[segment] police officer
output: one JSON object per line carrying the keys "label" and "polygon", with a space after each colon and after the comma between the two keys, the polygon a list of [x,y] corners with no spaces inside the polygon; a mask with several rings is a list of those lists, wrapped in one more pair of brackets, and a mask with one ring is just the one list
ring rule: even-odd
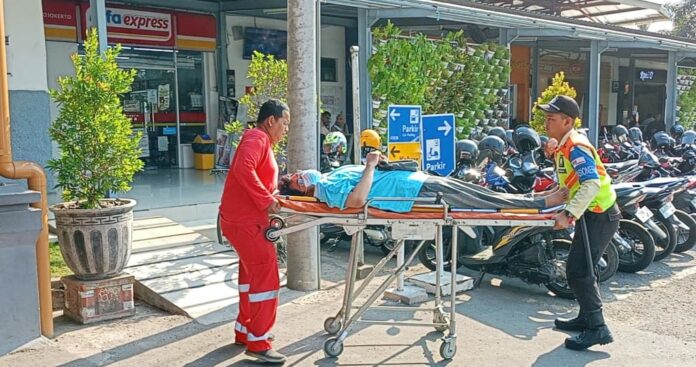
{"label": "police officer", "polygon": [[[578,224],[567,262],[567,276],[568,282],[576,297],[580,310],[576,318],[568,320],[555,319],[555,327],[561,330],[578,331],[582,333],[565,340],[565,346],[570,349],[583,350],[597,344],[607,344],[613,341],[612,335],[605,323],[602,311],[602,304],[595,270],[598,262],[618,228],[621,215],[616,203],[616,194],[611,186],[611,181],[595,149],[585,136],[574,130],[574,122],[580,115],[580,109],[575,100],[567,96],[559,95],[548,103],[537,106],[546,113],[545,126],[549,136],[559,142],[555,152],[556,170],[560,186],[569,188],[569,200],[564,211],[556,215],[556,230],[570,227],[577,220]],[[588,247],[592,263],[589,267],[587,252]],[[587,230],[583,230],[583,224]]]}

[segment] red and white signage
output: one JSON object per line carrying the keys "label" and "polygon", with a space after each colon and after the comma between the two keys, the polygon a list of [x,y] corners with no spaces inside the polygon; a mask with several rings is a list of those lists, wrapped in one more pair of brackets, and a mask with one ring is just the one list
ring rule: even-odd
{"label": "red and white signage", "polygon": [[[175,43],[173,27],[173,14],[166,12],[159,12],[140,10],[136,10],[110,6],[106,8],[106,18],[108,38],[109,42],[128,44],[139,44],[155,46],[174,47]],[[82,8],[83,20],[83,35],[86,34],[86,29],[91,28],[96,26],[96,22],[92,17],[91,9],[88,4],[83,4]]]}
{"label": "red and white signage", "polygon": [[77,41],[77,7],[75,1],[55,1],[43,0],[43,13],[45,36],[47,40],[70,41]]}
{"label": "red and white signage", "polygon": [[[120,43],[126,45],[143,45],[157,47],[207,51],[214,51],[216,47],[216,19],[211,15],[137,8],[129,8],[119,5],[107,4],[105,17],[107,25],[108,39],[109,43]],[[96,23],[92,17],[91,10],[88,2],[73,0],[42,0],[43,7],[44,27],[47,40],[78,42],[78,34],[77,30],[79,22],[82,40],[88,28],[94,27]]]}

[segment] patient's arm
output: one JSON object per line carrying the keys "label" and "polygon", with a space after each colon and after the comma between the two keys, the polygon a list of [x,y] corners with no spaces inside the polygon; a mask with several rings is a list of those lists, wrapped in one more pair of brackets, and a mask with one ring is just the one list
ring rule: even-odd
{"label": "patient's arm", "polygon": [[349,208],[356,208],[363,207],[365,204],[373,182],[375,166],[379,162],[380,156],[380,152],[370,152],[366,158],[366,165],[362,177],[356,186],[346,199],[345,206]]}

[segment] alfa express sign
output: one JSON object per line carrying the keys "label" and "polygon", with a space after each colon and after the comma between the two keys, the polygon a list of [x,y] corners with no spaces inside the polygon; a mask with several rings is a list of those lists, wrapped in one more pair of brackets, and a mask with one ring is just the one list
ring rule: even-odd
{"label": "alfa express sign", "polygon": [[[110,42],[123,43],[133,43],[157,46],[175,46],[175,41],[173,27],[173,16],[171,13],[129,9],[117,7],[106,7],[106,17],[108,38]],[[83,15],[85,18],[87,27],[94,27],[97,23],[93,20],[89,5],[83,8]]]}

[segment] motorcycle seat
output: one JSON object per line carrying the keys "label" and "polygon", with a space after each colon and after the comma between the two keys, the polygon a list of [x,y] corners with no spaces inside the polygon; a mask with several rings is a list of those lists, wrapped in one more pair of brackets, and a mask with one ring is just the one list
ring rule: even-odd
{"label": "motorcycle seat", "polygon": [[612,185],[615,191],[619,197],[634,197],[643,193],[643,188],[639,186],[630,185],[622,184],[615,184],[617,185]]}
{"label": "motorcycle seat", "polygon": [[638,164],[638,160],[630,160],[628,161],[616,163],[604,163],[605,168],[618,171],[622,171],[623,170],[634,166]]}

